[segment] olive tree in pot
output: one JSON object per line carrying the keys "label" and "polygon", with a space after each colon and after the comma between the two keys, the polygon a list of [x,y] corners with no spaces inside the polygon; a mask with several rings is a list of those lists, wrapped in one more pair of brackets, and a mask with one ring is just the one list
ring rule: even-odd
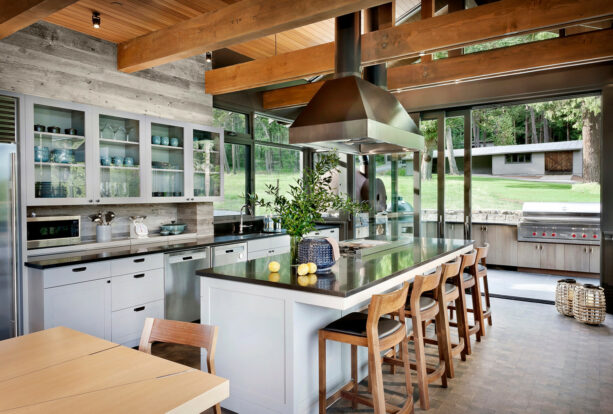
{"label": "olive tree in pot", "polygon": [[364,203],[357,203],[350,200],[345,196],[335,194],[331,186],[333,172],[338,172],[339,158],[337,153],[333,152],[320,155],[312,168],[305,167],[302,177],[296,179],[294,183],[284,195],[280,193],[279,185],[266,185],[265,196],[250,193],[249,198],[252,204],[266,209],[276,215],[275,221],[279,221],[290,237],[291,259],[295,264],[297,260],[298,245],[306,234],[316,229],[316,223],[322,221],[322,214],[331,210],[341,211],[353,214],[368,210],[368,205]]}

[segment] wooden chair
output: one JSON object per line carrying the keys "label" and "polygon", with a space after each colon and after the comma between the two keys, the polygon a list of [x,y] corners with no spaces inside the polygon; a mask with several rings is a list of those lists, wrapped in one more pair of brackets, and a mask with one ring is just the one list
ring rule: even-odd
{"label": "wooden chair", "polygon": [[[139,345],[139,350],[146,353],[151,354],[151,346],[153,342],[161,342],[185,345],[207,349],[207,369],[210,374],[215,374],[215,366],[214,361],[218,330],[216,326],[153,318],[146,318]],[[214,408],[215,414],[221,414],[221,409],[218,403]]]}
{"label": "wooden chair", "polygon": [[[441,274],[439,285],[434,296],[438,303],[439,312],[442,320],[444,337],[444,342],[442,343],[446,374],[448,378],[454,378],[454,372],[453,357],[461,354],[464,348],[464,339],[460,336],[458,344],[452,344],[450,336],[450,331],[449,318],[447,314],[447,307],[450,302],[454,302],[459,309],[458,303],[460,295],[457,285],[454,281],[460,274],[460,268],[462,259],[459,256],[455,261],[443,264]],[[438,339],[426,338],[424,342],[440,346]]]}
{"label": "wooden chair", "polygon": [[[357,312],[351,313],[331,323],[319,331],[319,414],[325,413],[328,406],[340,398],[351,399],[353,407],[357,408],[358,403],[373,407],[376,414],[382,414],[386,412],[413,413],[413,403],[412,388],[406,338],[406,329],[404,315],[404,309],[409,287],[409,283],[404,283],[402,288],[393,292],[380,295],[373,295],[368,310],[368,314]],[[407,399],[403,407],[397,407],[385,402],[383,384],[381,351],[400,345],[403,351],[403,362],[405,377]],[[326,386],[326,340],[342,342],[351,345],[351,381],[327,399]],[[357,351],[358,346],[368,347],[369,389],[372,399],[358,393],[358,374]],[[401,316],[399,320],[381,317],[395,312]]]}
{"label": "wooden chair", "polygon": [[[410,298],[405,309],[405,316],[412,319],[413,331],[408,335],[407,340],[414,340],[416,363],[410,364],[411,368],[416,370],[420,397],[420,407],[425,410],[430,409],[428,387],[430,383],[441,379],[443,387],[447,388],[446,366],[444,352],[446,341],[445,324],[437,302],[433,297],[429,297],[423,294],[434,291],[438,288],[441,276],[441,268],[437,268],[434,273],[418,276],[414,279]],[[431,321],[435,321],[438,348],[439,358],[439,365],[435,368],[427,366],[425,352],[425,326]],[[399,365],[399,360],[385,356],[384,362]],[[404,360],[403,350],[399,353]]]}
{"label": "wooden chair", "polygon": [[480,317],[481,332],[480,333],[483,338],[485,335],[485,326],[484,319],[488,319],[488,325],[492,326],[491,306],[490,301],[487,273],[487,256],[489,249],[489,243],[485,243],[484,246],[477,248],[477,255],[474,272],[477,278],[477,282],[479,285],[479,280],[483,280],[483,291],[485,298],[485,308],[480,301],[482,311]]}
{"label": "wooden chair", "polygon": [[464,348],[461,353],[461,360],[466,361],[466,355],[471,355],[472,353],[470,338],[471,335],[476,335],[477,342],[480,342],[480,322],[476,316],[474,326],[469,325],[468,313],[468,309],[466,297],[466,289],[471,289],[472,300],[476,311],[474,315],[478,314],[480,307],[480,294],[479,289],[475,288],[476,284],[476,277],[470,272],[476,262],[477,250],[472,250],[471,252],[462,255],[461,260],[459,276],[454,280],[457,284],[460,292],[459,297],[454,305],[448,305],[452,316],[453,310],[457,310],[457,322],[450,322],[449,326],[457,326],[460,336],[464,342]]}

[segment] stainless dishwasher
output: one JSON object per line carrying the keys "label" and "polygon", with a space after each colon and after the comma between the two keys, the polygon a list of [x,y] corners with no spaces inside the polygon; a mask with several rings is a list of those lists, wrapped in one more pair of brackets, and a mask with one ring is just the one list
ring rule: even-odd
{"label": "stainless dishwasher", "polygon": [[176,252],[165,254],[165,277],[164,281],[165,291],[165,319],[191,322],[196,321],[200,319],[200,277],[195,274],[195,270],[205,269],[210,267],[210,249],[207,247],[196,249]]}
{"label": "stainless dishwasher", "polygon": [[217,246],[213,247],[213,266],[218,266],[240,262],[243,262],[247,260],[247,243],[235,243],[237,244],[232,244]]}

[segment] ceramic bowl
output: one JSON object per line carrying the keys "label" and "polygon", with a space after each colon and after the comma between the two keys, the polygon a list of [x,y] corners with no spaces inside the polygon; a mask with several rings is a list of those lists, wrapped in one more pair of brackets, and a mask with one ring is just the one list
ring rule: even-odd
{"label": "ceramic bowl", "polygon": [[177,147],[179,146],[179,142],[178,138],[172,137],[174,138],[170,138],[170,146]]}
{"label": "ceramic bowl", "polygon": [[100,162],[102,166],[110,166],[112,162],[111,157],[107,156],[104,156],[100,158]]}
{"label": "ceramic bowl", "polygon": [[34,131],[39,132],[45,132],[46,128],[44,125],[43,125],[38,124],[34,126]]}
{"label": "ceramic bowl", "polygon": [[159,136],[152,136],[152,144],[156,145],[160,145],[161,141],[161,137]]}
{"label": "ceramic bowl", "polygon": [[181,234],[185,229],[187,225],[183,224],[172,223],[170,224],[162,225],[161,227],[161,231],[167,231],[172,234],[175,235]]}
{"label": "ceramic bowl", "polygon": [[125,157],[123,161],[123,165],[127,167],[133,167],[134,165],[134,159],[131,157]]}
{"label": "ceramic bowl", "polygon": [[112,160],[113,165],[118,166],[123,166],[123,157],[115,156],[117,157],[113,157]]}
{"label": "ceramic bowl", "polygon": [[74,128],[68,128],[66,129],[65,130],[65,134],[70,135],[77,135],[77,130]]}
{"label": "ceramic bowl", "polygon": [[34,149],[34,154],[35,162],[48,162],[49,160],[50,154],[49,149],[48,147],[40,146],[35,146]]}
{"label": "ceramic bowl", "polygon": [[161,230],[160,233],[161,236],[166,236],[170,234],[170,231],[166,230]]}
{"label": "ceramic bowl", "polygon": [[169,145],[170,141],[169,137],[161,137],[161,145],[167,145],[165,146]]}

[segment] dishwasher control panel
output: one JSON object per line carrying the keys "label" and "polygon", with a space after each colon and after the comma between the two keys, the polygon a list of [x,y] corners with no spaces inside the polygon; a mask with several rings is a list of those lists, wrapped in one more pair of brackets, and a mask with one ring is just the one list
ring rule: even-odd
{"label": "dishwasher control panel", "polygon": [[247,260],[247,243],[237,243],[235,244],[222,245],[213,247],[213,266],[218,266],[240,262],[243,262]]}

